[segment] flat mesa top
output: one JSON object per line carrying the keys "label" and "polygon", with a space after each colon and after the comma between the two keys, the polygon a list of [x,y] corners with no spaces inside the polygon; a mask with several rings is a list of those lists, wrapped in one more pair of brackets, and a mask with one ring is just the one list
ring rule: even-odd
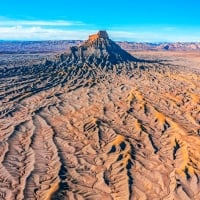
{"label": "flat mesa top", "polygon": [[107,32],[105,31],[100,31],[96,34],[89,35],[89,37],[88,41],[92,42],[93,41],[98,40],[96,39],[101,38],[108,39],[109,38]]}

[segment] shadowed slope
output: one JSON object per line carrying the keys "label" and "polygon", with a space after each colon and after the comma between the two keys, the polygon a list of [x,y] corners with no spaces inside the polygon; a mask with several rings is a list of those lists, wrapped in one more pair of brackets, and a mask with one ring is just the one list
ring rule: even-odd
{"label": "shadowed slope", "polygon": [[93,64],[100,67],[110,67],[117,64],[130,62],[133,61],[137,61],[139,60],[135,58],[124,50],[118,45],[110,39],[105,31],[99,31],[97,34],[91,35],[87,41],[78,47],[72,47],[71,46],[69,55],[70,59],[67,61],[74,63],[78,63],[82,62],[86,63]]}
{"label": "shadowed slope", "polygon": [[122,49],[121,48],[121,47],[111,40],[109,38],[106,32],[104,31],[99,31],[97,34],[91,35],[87,41],[81,45],[79,46],[71,47],[69,52],[65,55],[62,56],[65,57],[65,58],[68,64],[78,65],[82,65],[87,64],[101,68],[109,69],[113,68],[113,66],[117,64],[126,63],[134,61],[140,61]]}

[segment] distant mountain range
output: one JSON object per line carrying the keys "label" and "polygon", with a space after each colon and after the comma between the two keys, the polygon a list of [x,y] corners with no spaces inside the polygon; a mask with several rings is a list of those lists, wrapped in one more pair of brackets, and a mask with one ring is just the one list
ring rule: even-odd
{"label": "distant mountain range", "polygon": [[[0,53],[43,53],[58,52],[62,52],[68,50],[71,46],[75,46],[79,45],[83,43],[83,41],[79,40],[71,40],[49,41],[1,41],[0,39]],[[124,41],[126,42],[115,42],[119,45],[124,49],[128,51],[147,51],[151,50],[156,51],[200,51],[200,42],[191,42],[183,43],[185,42],[167,43],[148,43],[128,42]]]}
{"label": "distant mountain range", "polygon": [[145,43],[127,42],[118,42],[119,45],[123,48],[130,51],[141,51],[146,50],[165,51],[200,51],[200,42],[184,42],[166,43]]}

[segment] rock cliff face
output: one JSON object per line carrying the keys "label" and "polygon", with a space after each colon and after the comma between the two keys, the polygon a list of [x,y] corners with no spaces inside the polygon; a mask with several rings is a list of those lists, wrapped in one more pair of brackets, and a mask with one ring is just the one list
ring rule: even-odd
{"label": "rock cliff face", "polygon": [[132,61],[136,61],[138,60],[124,50],[114,42],[113,41],[109,39],[108,34],[104,31],[100,31],[96,34],[92,35],[90,35],[88,40],[81,45],[79,46],[71,47],[69,52],[67,56],[67,62],[71,64],[71,63],[76,64],[91,64],[95,66],[99,66],[101,68],[109,68],[116,64],[132,62]]}
{"label": "rock cliff face", "polygon": [[77,47],[72,47],[69,52],[59,55],[54,59],[35,65],[1,69],[0,74],[0,200],[103,200],[196,200],[200,200],[200,142],[199,138],[200,130],[200,78],[199,71],[194,72],[167,62],[147,62],[135,58],[123,50],[111,40],[105,32],[90,36],[85,43]]}
{"label": "rock cliff face", "polygon": [[101,38],[102,40],[105,39],[103,40],[108,39],[109,39],[109,37],[106,31],[100,31],[96,34],[89,35],[89,39],[88,40],[86,43],[90,44],[95,41]]}

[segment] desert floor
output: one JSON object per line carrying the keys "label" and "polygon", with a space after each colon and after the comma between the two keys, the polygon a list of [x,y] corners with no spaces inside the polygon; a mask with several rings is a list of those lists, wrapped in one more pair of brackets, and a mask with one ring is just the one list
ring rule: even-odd
{"label": "desert floor", "polygon": [[[152,200],[200,200],[200,194],[200,53],[186,52],[132,52],[135,57],[148,60],[158,60],[154,62],[143,62],[129,64],[126,69],[122,66],[120,73],[115,72],[120,68],[113,68],[111,72],[95,69],[88,70],[78,69],[68,72],[52,67],[54,63],[48,62],[44,63],[49,67],[44,69],[39,67],[36,72],[32,68],[32,73],[26,73],[26,69],[12,70],[7,69],[3,72],[8,76],[0,76],[0,200],[46,200],[50,199],[63,200]],[[90,75],[95,72],[95,76]]]}

